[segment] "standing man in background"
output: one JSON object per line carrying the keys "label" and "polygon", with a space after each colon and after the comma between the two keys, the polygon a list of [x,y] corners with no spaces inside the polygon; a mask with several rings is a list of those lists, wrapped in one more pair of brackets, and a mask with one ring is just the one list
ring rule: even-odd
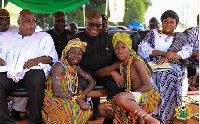
{"label": "standing man in background", "polygon": [[67,28],[72,34],[73,35],[78,34],[78,27],[77,23],[73,22],[71,22],[68,24],[68,28]]}
{"label": "standing man in background", "polygon": [[68,41],[70,37],[71,32],[66,29],[65,30],[66,22],[66,15],[62,12],[55,12],[53,16],[52,22],[54,27],[54,28],[47,31],[47,34],[48,32],[51,36],[54,42],[55,47],[58,55],[59,59],[61,58],[62,52],[64,48],[67,44]]}
{"label": "standing man in background", "polygon": [[104,14],[101,15],[102,19],[102,32],[108,33],[109,28],[108,17]]}

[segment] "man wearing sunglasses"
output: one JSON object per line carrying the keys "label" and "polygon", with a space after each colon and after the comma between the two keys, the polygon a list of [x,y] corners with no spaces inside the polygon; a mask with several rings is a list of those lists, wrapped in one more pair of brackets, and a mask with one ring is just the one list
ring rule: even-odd
{"label": "man wearing sunglasses", "polygon": [[[87,15],[85,24],[86,26],[86,31],[78,34],[73,37],[78,38],[80,38],[81,41],[86,42],[87,42],[87,47],[85,53],[83,53],[82,59],[78,64],[83,70],[87,72],[96,80],[98,86],[99,85],[103,85],[108,91],[108,95],[107,99],[112,99],[116,94],[120,92],[121,89],[117,86],[117,84],[113,78],[111,76],[105,77],[100,78],[95,76],[95,72],[99,69],[112,64],[113,63],[117,60],[115,55],[114,50],[112,43],[112,36],[106,33],[102,33],[102,18],[100,14],[92,12]],[[87,86],[87,81],[84,79],[80,77],[79,80],[79,90],[84,90],[84,88],[82,88]],[[100,117],[97,112],[97,108],[98,104],[96,105],[95,103],[94,108],[93,119],[100,119]],[[111,118],[110,121],[107,117],[104,121],[104,124],[108,124],[113,122]],[[116,76],[120,77],[120,74],[116,72]],[[100,101],[98,99],[97,103]],[[93,103],[95,102],[92,99]]]}
{"label": "man wearing sunglasses", "polygon": [[18,28],[14,27],[11,27],[10,24],[10,19],[9,12],[5,9],[0,9],[0,37],[3,33],[8,32],[13,32],[18,31]]}

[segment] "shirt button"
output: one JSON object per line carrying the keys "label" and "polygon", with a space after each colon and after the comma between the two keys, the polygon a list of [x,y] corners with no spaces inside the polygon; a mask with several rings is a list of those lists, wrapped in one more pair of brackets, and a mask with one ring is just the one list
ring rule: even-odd
{"label": "shirt button", "polygon": [[61,42],[59,41],[58,41],[59,43]]}

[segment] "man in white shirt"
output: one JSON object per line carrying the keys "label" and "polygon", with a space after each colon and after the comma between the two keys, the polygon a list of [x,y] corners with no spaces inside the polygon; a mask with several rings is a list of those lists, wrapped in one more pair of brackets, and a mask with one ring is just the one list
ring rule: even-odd
{"label": "man in white shirt", "polygon": [[19,32],[11,32],[3,34],[0,38],[0,97],[0,123],[16,123],[11,117],[10,119],[10,114],[7,105],[7,93],[21,86],[23,86],[27,89],[30,108],[30,115],[27,123],[42,123],[41,116],[41,111],[43,104],[44,94],[45,80],[46,80],[45,76],[50,68],[49,63],[53,61],[57,61],[58,57],[55,48],[54,43],[50,35],[44,32],[35,32],[35,27],[36,27],[34,14],[28,10],[22,10],[19,15],[18,23],[19,25]]}
{"label": "man in white shirt", "polygon": [[[4,34],[4,33],[11,32],[18,32],[19,30],[19,28],[10,26],[10,17],[9,12],[5,9],[0,9],[0,36]],[[14,101],[13,105],[13,109],[11,110],[11,114],[13,118],[13,119],[17,120],[21,120],[20,112],[24,112],[26,111],[25,109],[27,101],[27,97],[13,97]]]}

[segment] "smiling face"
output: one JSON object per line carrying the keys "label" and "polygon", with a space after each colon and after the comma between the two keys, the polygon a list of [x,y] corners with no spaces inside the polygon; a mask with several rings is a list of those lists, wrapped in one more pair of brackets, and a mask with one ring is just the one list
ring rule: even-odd
{"label": "smiling face", "polygon": [[52,22],[55,30],[59,32],[64,30],[66,25],[66,23],[65,25],[66,21],[65,14],[62,12],[56,12],[53,17],[53,18]]}
{"label": "smiling face", "polygon": [[118,41],[115,46],[115,51],[116,55],[118,58],[118,59],[122,61],[123,60],[125,60],[129,58],[130,52],[129,47],[128,49],[127,45],[120,41]]}
{"label": "smiling face", "polygon": [[32,35],[35,31],[36,24],[35,22],[35,18],[33,14],[33,13],[28,10],[22,10],[20,13],[19,20],[18,18],[19,30],[19,34],[21,34],[23,36],[28,36]]}
{"label": "smiling face", "polygon": [[102,20],[101,16],[97,13],[91,13],[87,16],[86,23],[86,32],[88,36],[93,37],[98,37],[101,32],[102,28]]}
{"label": "smiling face", "polygon": [[80,63],[80,61],[82,58],[83,52],[81,48],[79,47],[72,47],[67,53],[67,57],[66,57],[68,61],[68,62],[71,66],[76,65],[79,61]]}
{"label": "smiling face", "polygon": [[169,17],[167,18],[162,20],[162,26],[163,32],[164,34],[168,34],[171,35],[174,31],[176,27],[177,23],[176,25],[176,19]]}

